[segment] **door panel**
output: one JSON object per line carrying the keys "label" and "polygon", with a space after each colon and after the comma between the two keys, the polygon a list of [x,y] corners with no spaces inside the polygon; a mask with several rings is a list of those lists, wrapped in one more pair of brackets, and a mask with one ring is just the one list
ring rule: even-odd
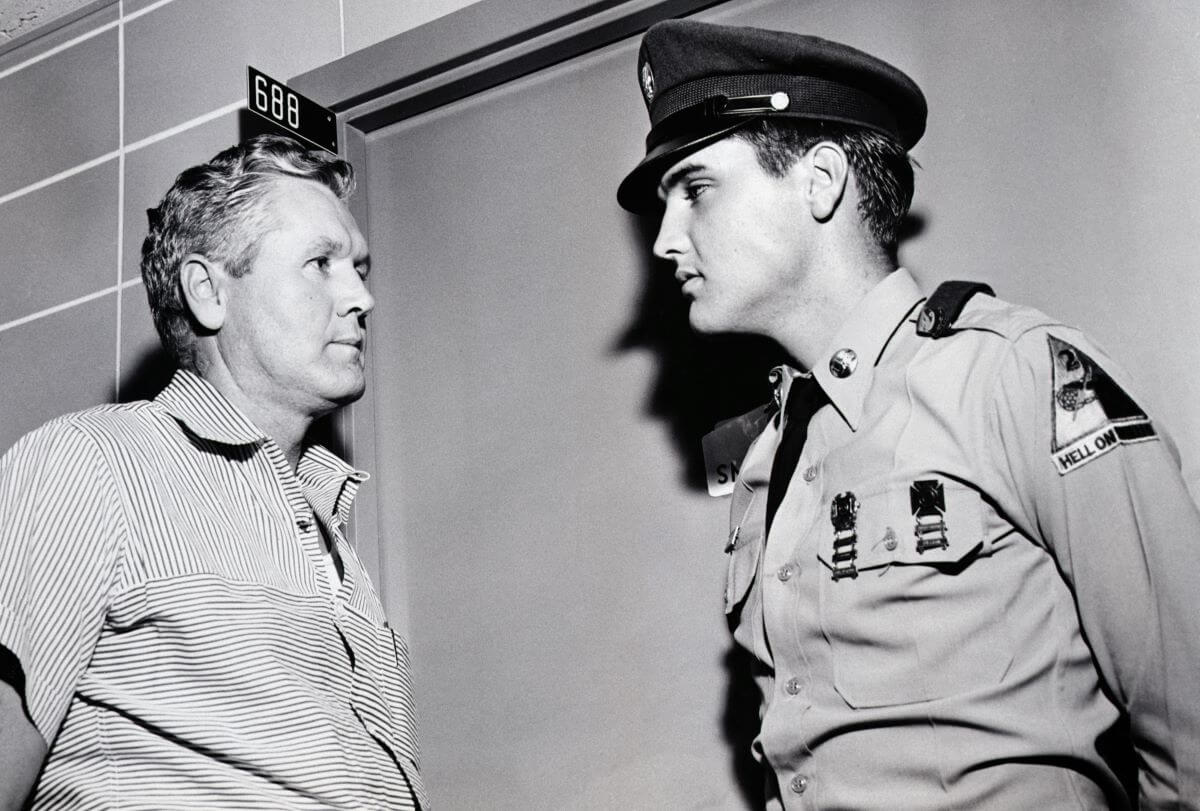
{"label": "door panel", "polygon": [[727,641],[720,601],[727,503],[689,486],[669,426],[651,412],[657,356],[624,340],[637,319],[648,262],[637,223],[614,205],[615,184],[637,158],[644,115],[632,76],[637,43],[628,42],[389,129],[369,144],[370,229],[378,306],[374,320],[380,516],[388,603],[407,605],[427,774],[443,807],[512,809],[714,807],[740,805],[721,728]]}
{"label": "door panel", "polygon": [[[372,318],[381,580],[389,612],[407,628],[413,651],[425,773],[441,809],[741,808],[751,804],[757,781],[746,752],[758,716],[728,653],[721,601],[727,502],[705,495],[697,476],[699,432],[767,393],[762,374],[770,355],[755,344],[701,341],[688,335],[672,280],[648,255],[654,227],[618,209],[614,188],[639,156],[646,125],[635,76],[636,40],[628,40],[371,134],[368,139],[368,225],[378,306]],[[895,62],[920,82],[931,102],[930,132],[920,145],[915,224],[901,259],[930,285],[947,277],[986,280],[1003,296],[1057,313],[1097,336],[1147,390],[1147,407],[1175,427],[1189,461],[1200,441],[1184,433],[1200,414],[1197,348],[1193,317],[1200,294],[1190,275],[1200,226],[1199,168],[1190,145],[1200,103],[1185,79],[1200,73],[1191,43],[1200,25],[1184,5],[1119,3],[773,2],[723,4],[699,17],[810,32],[848,42]]]}

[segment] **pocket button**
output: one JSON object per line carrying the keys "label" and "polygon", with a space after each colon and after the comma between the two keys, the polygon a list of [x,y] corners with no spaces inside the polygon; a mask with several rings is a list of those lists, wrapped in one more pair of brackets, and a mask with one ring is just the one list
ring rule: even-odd
{"label": "pocket button", "polygon": [[898,545],[897,537],[895,531],[890,527],[888,527],[884,535],[884,546],[889,551],[894,551]]}

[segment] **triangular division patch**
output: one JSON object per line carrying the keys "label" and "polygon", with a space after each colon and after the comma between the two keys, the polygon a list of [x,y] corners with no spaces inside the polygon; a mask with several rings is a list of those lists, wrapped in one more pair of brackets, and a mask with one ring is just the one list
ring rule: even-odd
{"label": "triangular division patch", "polygon": [[1119,445],[1151,440],[1157,438],[1149,417],[1092,358],[1067,342],[1050,335],[1047,341],[1051,358],[1053,399],[1052,454],[1058,472],[1063,475],[1114,449]]}

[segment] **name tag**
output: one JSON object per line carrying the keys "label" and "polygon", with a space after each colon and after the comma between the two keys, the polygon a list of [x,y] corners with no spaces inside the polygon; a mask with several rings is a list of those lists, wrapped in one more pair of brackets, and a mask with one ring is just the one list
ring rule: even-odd
{"label": "name tag", "polygon": [[738,417],[721,422],[709,433],[702,438],[702,448],[705,462],[707,489],[710,496],[719,497],[731,494],[737,481],[742,462],[752,442],[762,431],[775,412],[770,406],[764,406]]}

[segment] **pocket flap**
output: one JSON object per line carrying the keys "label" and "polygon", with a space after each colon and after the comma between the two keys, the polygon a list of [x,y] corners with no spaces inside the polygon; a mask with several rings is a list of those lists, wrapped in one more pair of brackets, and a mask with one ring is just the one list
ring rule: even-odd
{"label": "pocket flap", "polygon": [[[763,514],[758,508],[764,492],[761,487],[743,494],[747,496],[745,508],[736,510],[733,514],[741,513],[739,519],[733,522],[726,550],[729,556],[725,594],[725,611],[728,615],[743,602],[756,575],[763,545]],[[739,499],[736,506],[741,507]]]}

